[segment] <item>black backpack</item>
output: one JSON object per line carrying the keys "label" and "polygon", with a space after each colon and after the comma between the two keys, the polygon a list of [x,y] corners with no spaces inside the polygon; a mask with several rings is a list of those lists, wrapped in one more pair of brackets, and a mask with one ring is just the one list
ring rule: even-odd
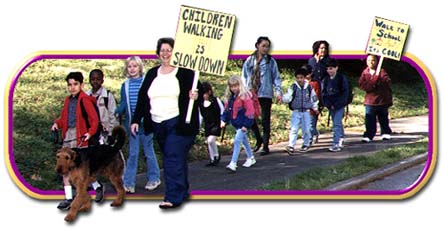
{"label": "black backpack", "polygon": [[[346,79],[348,83],[348,97],[347,95],[345,106],[346,104],[345,117],[345,121],[347,120],[349,113],[349,104],[351,104],[353,100],[354,96],[354,90],[353,86],[351,82],[347,76],[343,74],[340,74],[343,76],[339,78],[341,79],[339,86],[340,85],[341,88],[343,84],[343,78],[347,78]],[[343,91],[342,87],[341,90],[342,91]]]}
{"label": "black backpack", "polygon": [[[104,129],[100,119],[100,115],[98,107],[96,103],[93,103],[94,109],[96,112],[99,119],[99,121],[96,133],[89,139],[89,146],[100,145],[100,137],[102,133],[103,129]],[[86,123],[87,129],[89,129],[91,125],[90,124],[89,122],[87,113],[84,107],[83,100],[81,100],[80,103],[81,108],[82,116]]]}
{"label": "black backpack", "polygon": [[354,93],[353,86],[351,82],[347,76],[343,74],[341,74],[339,86],[341,91],[343,91],[343,89],[341,88],[343,84],[343,78],[347,78],[346,79],[348,83],[348,94],[345,105],[349,105],[353,101]]}

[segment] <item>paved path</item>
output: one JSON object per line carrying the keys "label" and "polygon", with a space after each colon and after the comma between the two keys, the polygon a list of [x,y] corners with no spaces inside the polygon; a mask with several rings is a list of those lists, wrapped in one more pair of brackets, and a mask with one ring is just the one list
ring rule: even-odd
{"label": "paved path", "polygon": [[[221,160],[220,164],[216,167],[205,167],[206,161],[200,161],[189,163],[189,178],[192,191],[219,191],[226,190],[233,191],[256,190],[260,187],[271,182],[286,179],[307,170],[317,167],[331,166],[339,163],[349,157],[360,155],[369,155],[386,148],[412,143],[428,135],[428,116],[413,117],[391,120],[391,125],[393,132],[392,139],[388,141],[381,140],[377,135],[372,143],[360,143],[362,132],[355,132],[357,128],[345,130],[346,135],[344,148],[341,152],[335,153],[328,152],[328,148],[331,144],[332,134],[324,134],[320,135],[319,142],[310,148],[308,152],[294,156],[290,156],[283,150],[288,142],[284,142],[270,146],[271,154],[264,156],[256,155],[257,164],[250,168],[241,167],[246,155],[242,152],[239,159],[237,173],[231,173],[224,168],[229,162],[231,155],[224,155]],[[144,174],[139,174],[137,177],[136,196],[141,195],[145,197],[157,197],[162,195],[164,190],[164,183],[155,191],[147,191],[143,188],[146,182]],[[297,146],[301,145],[298,141]]]}

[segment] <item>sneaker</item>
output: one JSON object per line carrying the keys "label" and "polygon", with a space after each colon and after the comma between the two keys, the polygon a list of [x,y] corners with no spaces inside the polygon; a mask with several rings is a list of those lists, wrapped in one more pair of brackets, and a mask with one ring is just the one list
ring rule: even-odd
{"label": "sneaker", "polygon": [[344,138],[340,138],[339,140],[338,147],[343,148],[344,144]]}
{"label": "sneaker", "polygon": [[237,165],[233,162],[231,162],[226,166],[226,170],[227,169],[233,172],[236,172]]}
{"label": "sneaker", "polygon": [[252,158],[248,158],[244,164],[241,166],[246,167],[248,167],[246,168],[250,167],[256,163],[256,161],[254,157],[250,157]]}
{"label": "sneaker", "polygon": [[135,193],[135,187],[127,187],[125,186],[124,188],[126,193],[130,193],[131,194]]}
{"label": "sneaker", "polygon": [[215,160],[209,160],[209,162],[204,166],[210,167],[211,166],[215,166],[216,164],[215,165]]}
{"label": "sneaker", "polygon": [[219,161],[220,163],[221,155],[219,155],[214,157],[214,161],[213,162],[214,166],[218,165]]}
{"label": "sneaker", "polygon": [[286,149],[287,153],[291,156],[295,155],[294,154],[294,147],[290,146],[287,146]]}
{"label": "sneaker", "polygon": [[94,190],[96,191],[95,202],[99,203],[103,201],[104,198],[105,188],[100,182],[100,186],[96,188],[98,189]]}
{"label": "sneaker", "polygon": [[158,180],[153,182],[148,181],[145,187],[145,189],[150,191],[154,190],[160,186],[161,182],[162,181]]}
{"label": "sneaker", "polygon": [[303,145],[300,150],[300,152],[307,152],[309,148],[307,145]]}
{"label": "sneaker", "polygon": [[367,143],[372,142],[370,141],[372,140],[367,137],[363,137],[361,140],[361,142]]}
{"label": "sneaker", "polygon": [[264,156],[270,154],[269,148],[267,147],[263,147],[262,151],[260,153],[261,156]]}
{"label": "sneaker", "polygon": [[338,152],[342,150],[338,145],[334,145],[332,146],[328,149],[330,152]]}
{"label": "sneaker", "polygon": [[62,201],[62,203],[61,201],[57,207],[58,209],[62,210],[66,210],[70,209],[70,206],[73,200],[74,199],[66,199]]}
{"label": "sneaker", "polygon": [[384,134],[380,137],[382,137],[382,140],[390,140],[391,139],[391,135],[389,134]]}

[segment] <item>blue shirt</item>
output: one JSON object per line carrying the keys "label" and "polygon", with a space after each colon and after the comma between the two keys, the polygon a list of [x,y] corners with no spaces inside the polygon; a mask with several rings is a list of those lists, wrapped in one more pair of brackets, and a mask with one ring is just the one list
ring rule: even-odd
{"label": "blue shirt", "polygon": [[78,96],[71,96],[69,100],[68,111],[68,128],[75,128],[76,126],[76,109],[78,101]]}
{"label": "blue shirt", "polygon": [[130,110],[131,117],[133,117],[136,107],[137,104],[138,94],[140,87],[143,81],[143,77],[139,77],[137,78],[129,78],[129,88],[128,92],[130,105],[131,112]]}

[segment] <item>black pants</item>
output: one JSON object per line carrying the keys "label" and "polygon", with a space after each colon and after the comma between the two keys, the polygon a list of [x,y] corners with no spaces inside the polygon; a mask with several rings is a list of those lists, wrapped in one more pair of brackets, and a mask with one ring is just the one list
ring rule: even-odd
{"label": "black pants", "polygon": [[254,134],[257,141],[263,140],[263,147],[264,149],[268,149],[270,134],[270,121],[271,115],[272,99],[268,98],[259,98],[259,102],[261,107],[261,123],[263,127],[263,138],[260,133],[260,129],[256,119],[251,129]]}

